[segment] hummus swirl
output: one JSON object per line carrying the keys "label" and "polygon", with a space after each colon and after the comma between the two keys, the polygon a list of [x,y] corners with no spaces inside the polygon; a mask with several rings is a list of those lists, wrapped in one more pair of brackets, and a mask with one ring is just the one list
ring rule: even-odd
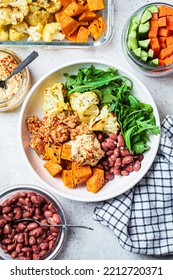
{"label": "hummus swirl", "polygon": [[[22,77],[21,73],[18,73],[18,74],[14,76],[10,79],[7,82],[7,87],[8,88],[4,89],[0,87],[0,103],[8,101],[14,96],[17,94],[21,86],[22,82]],[[4,52],[0,52],[0,80],[5,80],[12,72],[18,65],[18,63],[11,55]]]}

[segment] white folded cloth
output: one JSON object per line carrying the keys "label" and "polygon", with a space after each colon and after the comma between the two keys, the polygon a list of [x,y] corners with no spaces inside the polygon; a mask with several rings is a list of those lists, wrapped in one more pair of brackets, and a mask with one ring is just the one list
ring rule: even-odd
{"label": "white folded cloth", "polygon": [[163,255],[173,253],[173,116],[168,116],[162,121],[161,132],[161,137],[159,149],[156,157],[150,169],[145,176],[134,188],[115,198],[103,202],[94,209],[93,218],[102,224],[110,227],[118,239],[120,244],[124,249],[135,253],[149,255]]}

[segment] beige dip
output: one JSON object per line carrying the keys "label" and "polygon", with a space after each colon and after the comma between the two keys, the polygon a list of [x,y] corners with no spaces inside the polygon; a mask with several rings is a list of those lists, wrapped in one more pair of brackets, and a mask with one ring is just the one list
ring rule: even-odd
{"label": "beige dip", "polygon": [[[19,73],[7,81],[7,87],[8,88],[4,89],[0,87],[0,102],[5,102],[9,100],[14,96],[17,94],[20,89],[22,82],[22,77],[21,73]],[[9,54],[4,52],[0,52],[0,80],[5,80],[18,65],[18,62]]]}
{"label": "beige dip", "polygon": [[91,134],[87,135],[88,134],[84,134],[82,135],[77,137],[76,140],[69,141],[72,146],[72,158],[77,164],[82,165],[86,165],[95,166],[98,162],[104,155],[104,153],[101,148],[100,144],[95,135]]}

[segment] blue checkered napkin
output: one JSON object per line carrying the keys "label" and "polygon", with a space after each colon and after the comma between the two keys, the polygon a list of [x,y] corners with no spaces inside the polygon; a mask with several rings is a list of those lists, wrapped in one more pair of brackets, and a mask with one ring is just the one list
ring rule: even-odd
{"label": "blue checkered napkin", "polygon": [[150,255],[161,255],[173,253],[173,116],[167,116],[162,123],[162,134],[159,149],[156,158],[147,174],[133,189],[113,199],[104,202],[95,208],[93,216],[95,220],[99,221],[103,225],[109,226],[117,237],[121,246],[125,249],[134,253]]}

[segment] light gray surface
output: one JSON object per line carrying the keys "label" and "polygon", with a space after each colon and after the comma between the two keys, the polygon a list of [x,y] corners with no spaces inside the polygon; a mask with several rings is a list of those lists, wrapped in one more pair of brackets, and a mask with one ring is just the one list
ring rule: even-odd
{"label": "light gray surface", "polygon": [[[120,65],[136,75],[146,86],[154,98],[158,107],[161,119],[166,115],[172,113],[173,101],[173,96],[172,92],[173,86],[173,75],[162,78],[151,78],[143,76],[130,67],[122,53],[121,42],[121,33],[126,19],[142,4],[152,3],[152,1],[125,0],[121,1],[115,1],[115,34],[113,40],[106,47],[93,50],[70,49],[68,50],[50,50],[38,49],[40,57],[30,65],[30,69],[32,77],[32,84],[49,71],[61,64],[78,59],[89,58],[104,60]],[[151,259],[151,257],[136,255],[125,251],[121,248],[111,230],[94,221],[92,217],[93,210],[97,203],[83,203],[72,201],[59,197],[59,199],[63,206],[67,215],[67,219],[70,223],[85,224],[94,228],[94,231],[88,231],[81,229],[73,229],[69,230],[67,243],[63,251],[58,259],[113,259]],[[0,187],[20,183],[30,183],[40,185],[40,183],[27,168],[18,146],[17,129],[18,119],[20,108],[13,112],[0,114]],[[31,51],[31,49],[13,49],[24,59]]]}

